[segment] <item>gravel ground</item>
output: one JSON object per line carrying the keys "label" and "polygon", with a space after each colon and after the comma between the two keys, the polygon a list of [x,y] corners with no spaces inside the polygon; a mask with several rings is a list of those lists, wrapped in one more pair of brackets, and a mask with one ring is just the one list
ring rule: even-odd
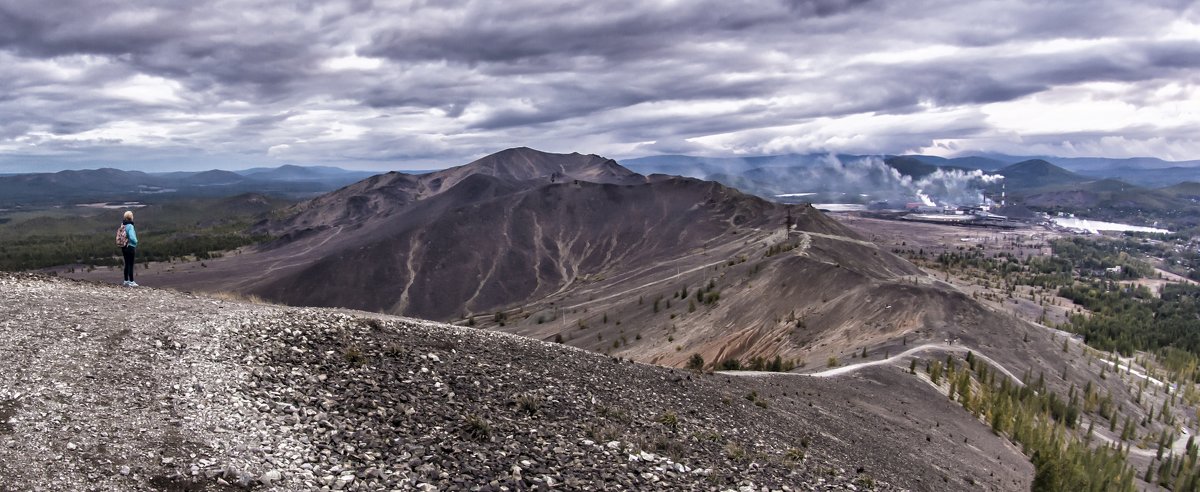
{"label": "gravel ground", "polygon": [[[1006,477],[980,482],[985,489],[1027,489],[1027,479],[1011,479],[1030,470],[1017,453],[995,451],[995,437],[981,459],[957,463],[953,439],[934,458],[910,445],[930,423],[912,418],[881,417],[879,382],[857,379],[868,391],[816,400],[805,395],[838,391],[832,381],[754,381],[636,364],[569,347],[493,332],[365,313],[242,303],[159,289],[134,289],[34,275],[0,272],[0,490],[712,490],[958,490],[996,466]],[[970,448],[987,439],[986,428],[933,397],[933,404],[973,438]],[[902,386],[919,393],[928,389],[915,383]]]}

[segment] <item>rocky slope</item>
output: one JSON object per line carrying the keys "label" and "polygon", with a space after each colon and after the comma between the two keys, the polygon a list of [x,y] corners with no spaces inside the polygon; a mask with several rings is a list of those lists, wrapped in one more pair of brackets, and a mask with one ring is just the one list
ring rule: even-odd
{"label": "rocky slope", "polygon": [[1027,489],[1032,470],[1021,454],[900,367],[882,366],[837,379],[794,377],[743,378],[693,373],[633,363],[565,346],[494,332],[357,312],[261,305],[156,289],[132,289],[32,275],[0,273],[0,490],[227,490],[250,488],[281,490],[506,490],[615,490],[619,489],[732,490],[895,489],[958,490],[973,484],[995,490]]}

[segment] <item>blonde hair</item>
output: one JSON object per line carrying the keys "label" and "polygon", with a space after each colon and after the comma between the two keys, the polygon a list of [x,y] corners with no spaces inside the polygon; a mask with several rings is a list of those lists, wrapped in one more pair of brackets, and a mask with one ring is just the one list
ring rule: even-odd
{"label": "blonde hair", "polygon": [[123,217],[123,219],[128,220],[132,220],[133,218],[133,212],[131,211],[125,211]]}

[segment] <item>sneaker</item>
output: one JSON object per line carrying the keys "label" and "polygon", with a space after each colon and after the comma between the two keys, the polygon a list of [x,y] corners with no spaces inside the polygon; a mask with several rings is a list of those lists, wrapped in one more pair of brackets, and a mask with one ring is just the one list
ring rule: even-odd
{"label": "sneaker", "polygon": [[139,286],[136,282],[132,281],[131,280],[128,284],[129,287],[139,287]]}
{"label": "sneaker", "polygon": [[128,287],[130,285],[130,281],[126,281],[128,280],[125,281],[124,280],[122,285]]}

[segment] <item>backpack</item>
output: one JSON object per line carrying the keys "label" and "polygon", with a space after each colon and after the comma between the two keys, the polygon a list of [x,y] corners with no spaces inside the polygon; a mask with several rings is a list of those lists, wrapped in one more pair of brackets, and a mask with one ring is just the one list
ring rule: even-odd
{"label": "backpack", "polygon": [[123,248],[129,245],[129,240],[127,234],[126,226],[123,223],[119,228],[116,234],[115,240],[117,246]]}

